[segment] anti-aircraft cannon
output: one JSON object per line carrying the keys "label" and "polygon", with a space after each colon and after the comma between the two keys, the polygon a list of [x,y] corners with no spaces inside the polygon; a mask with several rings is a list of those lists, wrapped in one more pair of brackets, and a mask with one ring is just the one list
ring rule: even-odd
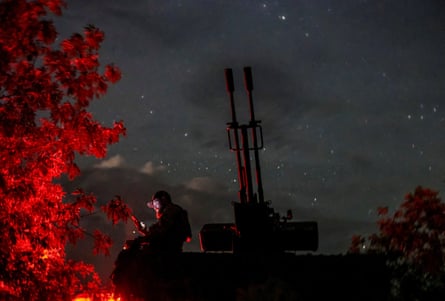
{"label": "anti-aircraft cannon", "polygon": [[[232,224],[228,223],[218,224],[205,224],[199,233],[201,249],[206,252],[211,251],[231,251],[236,253],[251,252],[315,251],[318,247],[318,227],[316,221],[290,222],[293,213],[288,209],[286,217],[282,217],[270,206],[272,202],[264,200],[264,196],[260,163],[259,152],[263,147],[263,133],[260,120],[255,119],[253,99],[252,95],[253,87],[251,67],[244,67],[244,85],[247,95],[250,114],[250,121],[246,124],[238,124],[234,99],[234,85],[232,69],[225,69],[226,88],[229,95],[232,121],[227,123],[227,131],[230,150],[235,153],[237,165],[239,189],[238,196],[239,201],[233,203],[235,222]],[[252,151],[254,155],[255,171],[255,184],[252,179],[251,160]],[[253,193],[256,185],[257,192]]]}

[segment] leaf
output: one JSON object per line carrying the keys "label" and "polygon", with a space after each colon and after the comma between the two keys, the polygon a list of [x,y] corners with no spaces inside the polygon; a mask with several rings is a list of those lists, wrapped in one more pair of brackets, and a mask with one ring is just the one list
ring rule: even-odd
{"label": "leaf", "polygon": [[55,14],[59,16],[62,14],[62,8],[66,7],[66,5],[64,1],[60,0],[44,0],[45,5]]}
{"label": "leaf", "polygon": [[352,236],[351,245],[348,251],[350,253],[360,253],[362,249],[362,247],[365,241],[365,238],[359,235],[354,235]]}
{"label": "leaf", "polygon": [[63,52],[70,53],[74,52],[75,48],[75,47],[74,43],[70,40],[66,40],[62,41],[61,45]]}
{"label": "leaf", "polygon": [[47,44],[51,44],[55,41],[57,37],[57,33],[54,25],[52,21],[46,20],[41,20],[40,22],[39,31],[37,37],[39,40],[43,41],[43,43]]}
{"label": "leaf", "polygon": [[107,65],[105,69],[105,71],[104,75],[106,79],[112,83],[115,83],[121,79],[121,74],[120,70],[116,67],[112,65]]}
{"label": "leaf", "polygon": [[102,253],[106,256],[110,255],[109,249],[110,249],[112,245],[112,241],[110,237],[109,236],[104,234],[98,230],[93,231],[94,243],[93,252],[96,256]]}
{"label": "leaf", "polygon": [[98,49],[103,41],[104,39],[104,33],[93,25],[90,25],[85,28],[85,40],[88,46],[93,49]]}
{"label": "leaf", "polygon": [[95,196],[91,193],[88,194],[84,192],[84,191],[80,189],[77,189],[71,194],[77,197],[76,198],[75,200],[72,204],[73,208],[76,208],[76,210],[81,209],[85,209],[90,213],[94,211],[94,205],[97,201]]}
{"label": "leaf", "polygon": [[388,214],[388,207],[378,207],[377,210],[377,212],[379,216],[386,215]]}
{"label": "leaf", "polygon": [[120,220],[127,222],[128,218],[130,218],[132,214],[132,211],[130,207],[122,200],[120,196],[115,196],[115,198],[111,200],[106,204],[100,207],[106,213],[107,217],[111,220],[113,225],[117,223]]}
{"label": "leaf", "polygon": [[80,174],[80,170],[78,166],[77,165],[73,163],[68,166],[68,175],[70,180],[72,180]]}

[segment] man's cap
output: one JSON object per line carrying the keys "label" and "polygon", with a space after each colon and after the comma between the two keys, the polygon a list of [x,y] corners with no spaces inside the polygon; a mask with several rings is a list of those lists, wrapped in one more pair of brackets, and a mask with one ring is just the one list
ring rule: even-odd
{"label": "man's cap", "polygon": [[157,199],[158,201],[159,199],[160,203],[164,204],[168,202],[171,202],[171,198],[168,192],[167,192],[163,190],[159,190],[161,191],[157,191],[152,197],[151,200],[148,201],[146,205],[150,208],[152,208],[153,210],[154,206],[153,201]]}

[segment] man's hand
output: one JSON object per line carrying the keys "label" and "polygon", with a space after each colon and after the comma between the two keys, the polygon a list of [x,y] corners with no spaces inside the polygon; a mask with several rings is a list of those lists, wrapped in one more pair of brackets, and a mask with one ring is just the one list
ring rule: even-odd
{"label": "man's hand", "polygon": [[137,219],[134,215],[131,215],[131,218],[137,229],[142,235],[146,235],[147,233],[147,228],[145,224]]}

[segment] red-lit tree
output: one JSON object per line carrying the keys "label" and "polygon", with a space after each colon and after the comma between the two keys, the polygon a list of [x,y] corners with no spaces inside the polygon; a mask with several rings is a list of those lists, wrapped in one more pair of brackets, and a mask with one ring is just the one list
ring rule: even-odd
{"label": "red-lit tree", "polygon": [[415,189],[414,193],[407,194],[404,201],[391,217],[387,207],[379,208],[378,213],[380,217],[378,221],[379,232],[366,237],[358,235],[353,237],[350,249],[350,253],[376,253],[388,255],[388,265],[393,273],[393,297],[402,300],[436,300],[432,297],[445,298],[444,283],[445,285],[445,205],[438,196],[438,192],[420,186]]}
{"label": "red-lit tree", "polygon": [[[65,258],[65,246],[67,242],[74,243],[85,235],[79,224],[81,210],[95,211],[93,195],[77,190],[69,201],[61,185],[56,184],[54,180],[66,173],[71,179],[80,173],[75,161],[75,155],[88,155],[100,158],[105,156],[109,144],[116,143],[125,132],[123,124],[119,121],[110,127],[102,126],[87,110],[90,102],[105,94],[108,85],[120,80],[120,71],[112,65],[106,65],[101,72],[97,53],[105,34],[93,26],[86,27],[83,34],[75,34],[55,46],[57,32],[53,22],[47,17],[51,14],[60,15],[65,5],[62,0],[0,0],[0,158],[1,162],[0,177],[0,293],[19,300],[69,300],[76,291],[98,284],[98,279],[93,267],[80,262],[73,262]],[[116,222],[119,218],[125,219],[130,211],[121,200],[116,199],[102,209]],[[106,252],[111,242],[108,236],[94,231],[95,253]]]}

